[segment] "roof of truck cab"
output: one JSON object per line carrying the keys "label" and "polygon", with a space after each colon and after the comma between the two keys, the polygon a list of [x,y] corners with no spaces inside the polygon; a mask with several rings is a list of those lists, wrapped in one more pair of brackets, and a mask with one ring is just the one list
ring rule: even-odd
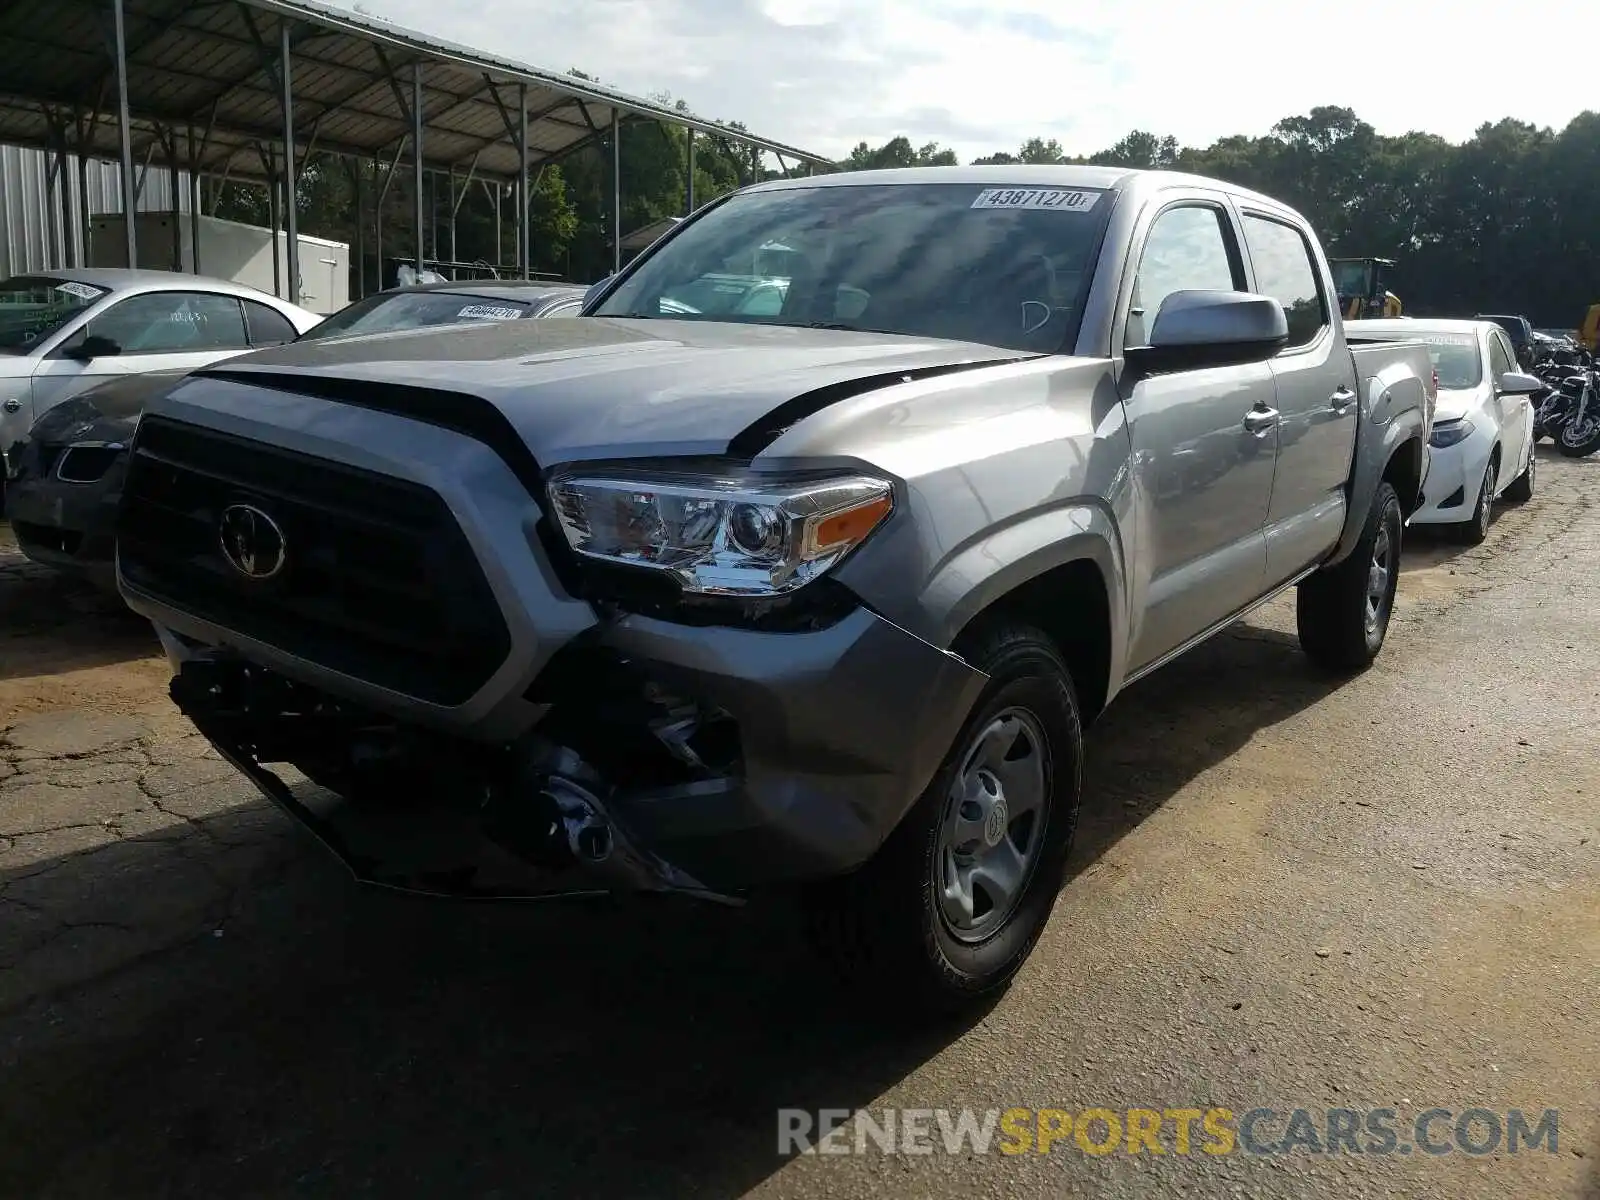
{"label": "roof of truck cab", "polygon": [[1137,186],[1155,191],[1170,187],[1194,187],[1226,192],[1234,197],[1281,209],[1288,208],[1283,202],[1224,181],[1181,172],[1070,164],[1000,164],[979,166],[915,167],[834,173],[769,181],[744,189],[752,192],[820,187],[941,183],[996,186],[1073,187],[1121,191]]}

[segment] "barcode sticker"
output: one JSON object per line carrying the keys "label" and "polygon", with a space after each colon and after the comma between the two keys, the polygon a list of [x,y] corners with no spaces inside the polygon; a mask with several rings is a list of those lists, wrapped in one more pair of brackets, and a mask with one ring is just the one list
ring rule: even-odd
{"label": "barcode sticker", "polygon": [[1031,189],[1009,188],[984,189],[970,205],[971,209],[1016,209],[1079,212],[1091,211],[1098,199],[1100,192],[1058,188]]}

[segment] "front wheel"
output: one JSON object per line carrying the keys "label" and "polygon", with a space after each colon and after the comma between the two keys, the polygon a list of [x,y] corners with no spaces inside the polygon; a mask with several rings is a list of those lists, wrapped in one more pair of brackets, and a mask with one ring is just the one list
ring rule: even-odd
{"label": "front wheel", "polygon": [[990,680],[932,782],[874,857],[852,874],[812,886],[806,898],[812,941],[848,981],[895,997],[923,1010],[949,1011],[1004,989],[1029,955],[1050,914],[1062,880],[1076,825],[1081,786],[1081,727],[1072,678],[1053,643],[1035,628],[1007,623],[986,627],[957,650]]}
{"label": "front wheel", "polygon": [[1392,612],[1399,574],[1403,516],[1395,488],[1386,481],[1379,484],[1360,540],[1343,561],[1318,571],[1299,584],[1297,596],[1297,630],[1303,650],[1317,666],[1342,675],[1367,669],[1382,647]]}
{"label": "front wheel", "polygon": [[1528,449],[1528,462],[1523,472],[1506,487],[1502,498],[1515,503],[1524,503],[1532,499],[1535,488],[1537,453],[1534,445],[1531,440]]}
{"label": "front wheel", "polygon": [[1467,545],[1480,545],[1486,540],[1492,521],[1495,484],[1498,464],[1492,456],[1481,483],[1476,505],[1469,520],[1452,526],[1456,539]]}

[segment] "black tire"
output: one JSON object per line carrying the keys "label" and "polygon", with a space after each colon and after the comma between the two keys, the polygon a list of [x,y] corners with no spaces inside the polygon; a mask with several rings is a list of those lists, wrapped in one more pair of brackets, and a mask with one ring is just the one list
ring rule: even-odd
{"label": "black tire", "polygon": [[[1363,533],[1353,551],[1338,564],[1320,570],[1299,584],[1297,598],[1297,627],[1301,647],[1314,664],[1333,673],[1350,674],[1366,669],[1381,650],[1392,613],[1399,572],[1403,517],[1395,488],[1385,480],[1377,488]],[[1374,621],[1369,621],[1369,585],[1381,545],[1387,567]]]}
{"label": "black tire", "polygon": [[1497,473],[1498,461],[1495,456],[1491,456],[1472,516],[1467,521],[1451,525],[1450,529],[1457,541],[1470,546],[1482,544],[1486,539],[1492,523],[1494,498],[1494,484]]}
{"label": "black tire", "polygon": [[1507,486],[1502,495],[1503,499],[1513,503],[1525,503],[1533,498],[1535,487],[1537,455],[1535,446],[1530,442],[1528,462],[1523,472]]}
{"label": "black tire", "polygon": [[[956,651],[990,678],[934,779],[875,856],[855,872],[811,886],[805,900],[808,929],[815,947],[849,983],[877,996],[887,992],[908,1006],[926,1013],[949,1013],[1004,990],[1033,949],[1057,899],[1075,831],[1081,791],[1081,725],[1073,680],[1055,645],[1036,628],[999,622],[963,638]],[[1045,800],[1037,846],[1013,907],[979,940],[961,938],[946,918],[939,880],[946,859],[941,831],[953,809],[952,792],[977,736],[1010,712],[1027,712],[1042,735]]]}
{"label": "black tire", "polygon": [[[1589,416],[1584,422],[1581,430],[1575,429],[1574,423],[1569,423],[1563,427],[1555,439],[1557,449],[1563,456],[1575,458],[1587,457],[1600,449],[1600,420]],[[1581,432],[1584,436],[1580,439],[1573,436],[1575,432]]]}

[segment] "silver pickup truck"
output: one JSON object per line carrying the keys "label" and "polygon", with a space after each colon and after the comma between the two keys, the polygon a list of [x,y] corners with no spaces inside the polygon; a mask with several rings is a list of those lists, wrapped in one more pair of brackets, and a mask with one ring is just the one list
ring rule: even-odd
{"label": "silver pickup truck", "polygon": [[[589,297],[583,319],[401,334],[264,351],[199,372],[147,411],[133,444],[119,519],[119,588],[154,623],[175,668],[172,697],[217,749],[371,884],[476,897],[664,890],[735,902],[759,886],[798,883],[819,947],[853,975],[937,1006],[961,1003],[1003,986],[1029,954],[1059,893],[1079,807],[1083,729],[1123,688],[1286,589],[1297,586],[1300,641],[1318,668],[1359,672],[1381,649],[1395,594],[1402,530],[1424,474],[1435,384],[1422,344],[1347,348],[1324,255],[1302,217],[1270,199],[1202,178],[1075,166],[891,171],[765,183],[708,205]],[[286,785],[280,762],[324,786]]]}

